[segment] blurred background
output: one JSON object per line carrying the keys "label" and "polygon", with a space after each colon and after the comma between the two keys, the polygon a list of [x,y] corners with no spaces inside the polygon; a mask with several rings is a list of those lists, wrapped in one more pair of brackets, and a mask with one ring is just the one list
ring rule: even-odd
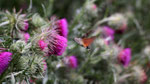
{"label": "blurred background", "polygon": [[[16,8],[17,12],[18,11],[21,9],[23,9],[24,12],[27,12],[30,7],[32,7],[32,13],[37,12],[42,16],[50,17],[53,15],[55,15],[61,18],[65,17],[66,19],[67,17],[68,22],[71,23],[71,21],[75,15],[73,14],[76,14],[76,10],[82,7],[84,3],[87,0],[39,0],[41,1],[37,0],[0,0],[0,10],[7,10],[12,11],[12,8]],[[104,15],[109,16],[112,14],[117,13],[119,12],[124,13],[131,11],[134,16],[138,21],[140,25],[143,29],[145,33],[145,34],[148,34],[150,31],[150,24],[149,26],[150,18],[150,13],[149,9],[150,1],[148,0],[96,0],[95,3],[99,9],[98,15],[102,16],[97,18],[100,18],[104,16]],[[138,31],[136,32],[137,36],[134,38],[131,39],[136,41],[137,42],[133,45],[132,44],[132,42],[135,42],[133,41],[131,42],[128,40],[132,46],[134,46],[138,52],[140,51],[141,47],[144,47],[142,43],[141,42],[142,39],[137,35],[139,35]],[[129,24],[129,32],[131,28],[137,30],[134,24],[133,26],[132,22],[130,23]],[[150,38],[150,36],[148,35],[146,35],[146,39],[147,38]],[[32,1],[32,5],[30,5],[30,1]],[[46,14],[44,14],[44,11],[46,11]]]}

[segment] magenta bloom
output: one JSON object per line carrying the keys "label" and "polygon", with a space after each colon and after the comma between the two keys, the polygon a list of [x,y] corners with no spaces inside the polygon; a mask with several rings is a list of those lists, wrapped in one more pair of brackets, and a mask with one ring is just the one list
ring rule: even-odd
{"label": "magenta bloom", "polygon": [[1,52],[0,55],[0,74],[2,74],[6,68],[7,68],[10,61],[11,61],[11,57],[12,53],[8,52]]}
{"label": "magenta bloom", "polygon": [[127,49],[122,50],[119,54],[118,58],[120,63],[124,65],[122,66],[126,66],[125,67],[129,65],[131,57],[131,49],[129,48],[125,48]]}
{"label": "magenta bloom", "polygon": [[93,4],[92,7],[95,11],[97,8],[96,4]]}
{"label": "magenta bloom", "polygon": [[103,32],[106,38],[109,37],[113,40],[114,39],[114,35],[115,31],[111,28],[107,26],[104,26],[103,28]]}
{"label": "magenta bloom", "polygon": [[78,66],[77,62],[77,58],[74,56],[69,56],[65,58],[65,64],[66,64],[70,67],[74,69],[77,68],[77,64]]}
{"label": "magenta bloom", "polygon": [[29,26],[28,21],[24,21],[24,29],[22,30],[27,31]]}
{"label": "magenta bloom", "polygon": [[66,19],[64,18],[58,21],[58,29],[57,27],[59,35],[64,36],[62,37],[67,37],[68,33],[68,24]]}
{"label": "magenta bloom", "polygon": [[44,48],[43,52],[44,52],[46,56],[53,55],[61,56],[63,54],[66,49],[67,45],[67,38],[64,37],[59,35],[55,28],[50,29],[48,28],[44,30],[43,29],[43,33],[41,33],[46,35],[41,38],[43,38],[45,43],[47,43],[47,47]]}
{"label": "magenta bloom", "polygon": [[52,48],[53,52],[50,51],[51,54],[58,55],[58,56],[62,55],[65,50],[66,50],[67,44],[67,39],[62,36],[58,35],[57,35],[55,39],[56,43],[53,44],[53,50]]}
{"label": "magenta bloom", "polygon": [[72,68],[77,68],[77,58],[74,56],[70,56],[69,59],[69,66]]}
{"label": "magenta bloom", "polygon": [[47,47],[47,43],[44,42],[44,40],[40,40],[39,39],[38,44],[41,50],[43,50]]}
{"label": "magenta bloom", "polygon": [[26,43],[27,43],[30,37],[29,33],[24,33],[24,39]]}

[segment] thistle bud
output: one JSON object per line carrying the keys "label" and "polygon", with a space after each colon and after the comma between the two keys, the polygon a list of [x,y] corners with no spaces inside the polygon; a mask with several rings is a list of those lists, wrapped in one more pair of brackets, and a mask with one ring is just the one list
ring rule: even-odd
{"label": "thistle bud", "polygon": [[112,15],[106,19],[108,19],[108,24],[111,25],[115,25],[120,26],[124,24],[127,24],[127,19],[123,14],[117,13],[113,15]]}
{"label": "thistle bud", "polygon": [[28,21],[26,20],[22,21],[21,21],[18,23],[20,30],[27,31],[29,26]]}
{"label": "thistle bud", "polygon": [[149,56],[150,54],[150,46],[146,46],[143,52],[144,52],[145,55]]}
{"label": "thistle bud", "polygon": [[144,70],[139,66],[135,66],[134,68],[133,66],[134,74],[135,78],[137,79],[139,83],[144,84],[145,84],[146,80],[147,80],[147,76]]}
{"label": "thistle bud", "polygon": [[29,33],[25,32],[20,32],[19,31],[18,36],[21,40],[23,40],[27,43],[30,37]]}
{"label": "thistle bud", "polygon": [[[27,16],[26,14],[21,14],[22,10],[20,10],[17,14],[15,10],[14,13],[11,13],[9,11],[6,11],[6,17],[8,19],[9,24],[11,24],[12,27],[12,31],[14,31],[13,33],[11,31],[12,35],[14,37],[16,38],[15,36],[16,36],[17,32],[21,32],[21,31],[27,31],[29,26],[29,23],[28,23],[28,18],[26,17]],[[9,33],[11,33],[9,32]],[[14,32],[16,32],[14,33]],[[6,23],[5,23],[6,24]]]}
{"label": "thistle bud", "polygon": [[93,16],[97,16],[98,10],[97,6],[95,6],[97,5],[92,2],[88,2],[85,8],[86,11],[89,15]]}
{"label": "thistle bud", "polygon": [[[19,59],[19,64],[17,65],[18,67],[18,69],[23,70],[27,68],[29,69],[25,72],[30,75],[30,77],[38,78],[39,77],[43,77],[43,76],[45,73],[47,66],[45,61],[43,57],[44,56],[42,56],[35,54],[31,54],[31,56],[28,56],[24,55],[26,56],[21,56],[20,61]],[[29,64],[30,63],[32,64]]]}
{"label": "thistle bud", "polygon": [[26,45],[25,41],[19,40],[17,41],[10,46],[11,51],[12,50],[15,50],[19,52],[22,52],[23,49]]}
{"label": "thistle bud", "polygon": [[145,83],[147,79],[148,79],[146,74],[144,70],[142,70],[141,74],[140,83],[143,84]]}
{"label": "thistle bud", "polygon": [[46,24],[46,22],[42,17],[41,18],[39,14],[34,14],[32,17],[32,22],[36,27],[40,27]]}
{"label": "thistle bud", "polygon": [[124,33],[127,28],[127,23],[122,23],[120,27],[119,28],[115,30],[115,33],[121,34]]}

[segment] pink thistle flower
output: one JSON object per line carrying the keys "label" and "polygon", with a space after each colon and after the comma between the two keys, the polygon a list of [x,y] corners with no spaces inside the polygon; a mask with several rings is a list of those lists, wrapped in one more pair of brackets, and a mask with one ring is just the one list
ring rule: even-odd
{"label": "pink thistle flower", "polygon": [[52,51],[49,51],[49,54],[59,55],[58,56],[62,55],[65,50],[66,50],[67,44],[67,39],[62,36],[58,35],[56,35],[54,39],[56,43],[53,42],[53,44]]}
{"label": "pink thistle flower", "polygon": [[47,47],[47,43],[44,42],[44,40],[40,40],[39,39],[38,44],[41,50],[43,50]]}
{"label": "pink thistle flower", "polygon": [[77,62],[77,58],[74,56],[70,56],[65,58],[65,63],[70,67],[74,69],[77,68],[77,64],[78,66]]}
{"label": "pink thistle flower", "polygon": [[119,52],[118,59],[121,64],[123,64],[124,67],[125,65],[125,67],[129,65],[131,57],[131,49],[129,48],[125,48],[127,49],[123,49],[120,53]]}
{"label": "pink thistle flower", "polygon": [[61,56],[64,52],[66,50],[67,44],[67,39],[65,37],[58,35],[58,33],[55,28],[50,28],[52,27],[48,28],[45,28],[42,32],[43,37],[40,38],[44,39],[44,42],[47,43],[47,47],[43,48],[45,49],[43,50],[46,56],[53,55]]}
{"label": "pink thistle flower", "polygon": [[24,39],[26,43],[27,43],[30,37],[29,33],[24,33]]}
{"label": "pink thistle flower", "polygon": [[114,39],[114,35],[115,31],[111,28],[107,26],[105,26],[104,25],[103,30],[104,35],[106,38],[109,37],[113,40]]}
{"label": "pink thistle flower", "polygon": [[58,31],[59,35],[60,35],[66,38],[68,34],[68,24],[66,19],[64,17],[62,20],[61,18],[58,22],[58,29],[57,27]]}
{"label": "pink thistle flower", "polygon": [[25,20],[24,22],[24,26],[23,30],[26,31],[27,31],[29,26],[28,21]]}
{"label": "pink thistle flower", "polygon": [[7,68],[10,61],[11,61],[11,57],[12,53],[8,52],[1,52],[0,55],[0,74],[2,74],[6,68]]}

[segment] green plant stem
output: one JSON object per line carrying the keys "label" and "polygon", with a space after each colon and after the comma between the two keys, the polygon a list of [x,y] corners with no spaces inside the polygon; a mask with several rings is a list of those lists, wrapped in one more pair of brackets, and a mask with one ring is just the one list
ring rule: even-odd
{"label": "green plant stem", "polygon": [[101,20],[96,23],[93,27],[94,28],[96,28],[101,24],[108,21],[108,20],[109,19],[105,18]]}
{"label": "green plant stem", "polygon": [[[24,72],[24,70],[20,71],[12,74],[15,76],[16,76]],[[6,78],[10,78],[12,76],[10,75],[8,76],[4,77]]]}
{"label": "green plant stem", "polygon": [[46,17],[51,16],[53,7],[54,0],[49,0],[49,3],[47,9],[46,16],[48,16]]}
{"label": "green plant stem", "polygon": [[78,21],[84,13],[84,8],[82,8],[80,13],[77,15],[76,16],[73,21],[73,22],[69,29],[70,29],[70,31],[73,29],[78,22]]}
{"label": "green plant stem", "polygon": [[89,62],[90,64],[91,59],[94,55],[95,53],[96,55],[96,51],[97,52],[99,48],[96,48],[89,56],[88,54],[87,60],[86,58],[85,62],[79,71],[79,73],[83,73],[82,72],[87,65]]}

